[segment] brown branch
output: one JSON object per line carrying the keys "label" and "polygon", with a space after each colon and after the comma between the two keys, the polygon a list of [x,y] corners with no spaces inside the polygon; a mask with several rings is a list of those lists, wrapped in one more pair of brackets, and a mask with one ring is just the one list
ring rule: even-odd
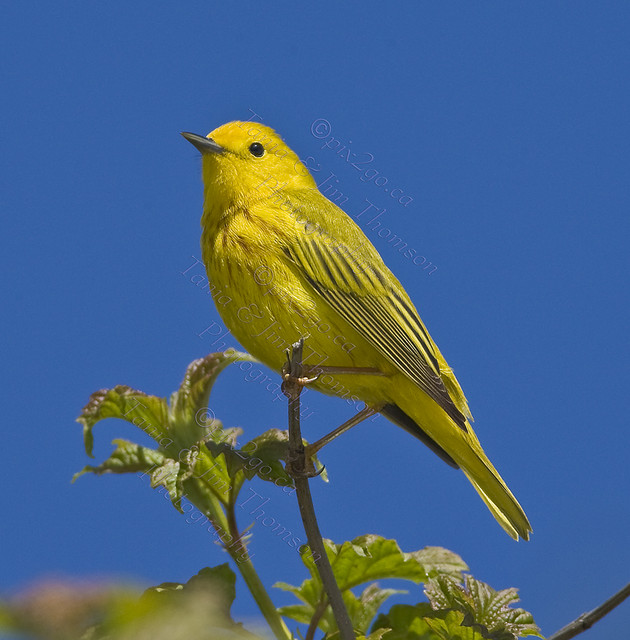
{"label": "brown branch", "polygon": [[306,457],[300,429],[300,396],[303,386],[302,377],[303,373],[302,364],[303,338],[292,345],[291,353],[285,371],[285,379],[282,386],[283,391],[289,400],[289,452],[287,469],[294,479],[299,508],[311,553],[319,556],[315,563],[325,590],[343,640],[355,640],[352,624],[328,559],[317,521],[310,491]]}
{"label": "brown branch", "polygon": [[630,583],[629,583],[601,605],[589,612],[581,614],[578,618],[564,627],[548,638],[548,640],[568,640],[588,629],[595,623],[605,616],[627,598],[630,596]]}

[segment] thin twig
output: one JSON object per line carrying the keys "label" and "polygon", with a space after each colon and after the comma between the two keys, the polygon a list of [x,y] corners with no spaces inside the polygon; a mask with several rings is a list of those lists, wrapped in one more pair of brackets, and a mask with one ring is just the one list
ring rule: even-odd
{"label": "thin twig", "polygon": [[[230,493],[230,497],[228,505],[226,507],[226,515],[230,534],[233,540],[237,540],[241,547],[246,551],[246,546],[242,542],[236,519],[235,506],[235,495],[233,489]],[[234,545],[238,548],[239,545]],[[227,549],[226,545],[223,546]]]}
{"label": "thin twig", "polygon": [[564,627],[548,638],[548,640],[568,640],[588,629],[616,607],[627,598],[630,596],[630,583],[629,583],[601,605],[589,612],[581,614],[578,618]]}
{"label": "thin twig", "polygon": [[306,633],[304,640],[314,640],[314,636],[317,628],[322,617],[328,605],[328,600],[324,593],[322,597],[315,610],[312,618]]}
{"label": "thin twig", "polygon": [[[261,612],[267,621],[277,640],[291,640],[293,637],[276,608],[254,568],[252,561],[247,552],[239,557],[240,548],[233,545],[223,545],[227,552],[232,557]],[[207,517],[220,538],[224,532],[231,530],[228,519],[220,505],[220,501],[211,492],[203,490],[201,480],[189,480],[185,486],[187,497]]]}
{"label": "thin twig", "polygon": [[300,429],[300,395],[303,386],[300,380],[302,376],[302,362],[303,338],[292,346],[286,373],[288,374],[283,385],[283,391],[289,399],[289,445],[288,468],[294,479],[300,512],[310,548],[313,555],[317,554],[319,557],[315,562],[339,629],[341,638],[345,640],[355,640],[352,624],[328,559],[316,518],[307,473],[305,452]]}

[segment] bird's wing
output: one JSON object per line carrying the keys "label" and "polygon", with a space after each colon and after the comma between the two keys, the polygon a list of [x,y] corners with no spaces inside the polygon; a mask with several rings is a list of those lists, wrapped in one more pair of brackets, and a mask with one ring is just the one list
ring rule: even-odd
{"label": "bird's wing", "polygon": [[285,239],[284,252],[294,266],[326,302],[386,358],[413,381],[443,409],[462,429],[466,430],[466,417],[453,401],[440,375],[440,360],[443,360],[402,286],[384,264],[378,253],[356,225],[334,205],[326,200],[326,204],[335,208],[337,216],[341,213],[345,219],[337,229],[328,231],[322,224],[323,219],[313,221],[313,216],[298,218],[291,234]]}

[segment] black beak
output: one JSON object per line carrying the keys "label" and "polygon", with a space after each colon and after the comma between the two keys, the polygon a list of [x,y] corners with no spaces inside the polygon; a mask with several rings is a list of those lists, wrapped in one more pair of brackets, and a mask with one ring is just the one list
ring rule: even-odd
{"label": "black beak", "polygon": [[210,138],[203,137],[194,133],[186,132],[181,132],[181,135],[203,154],[214,153],[223,153],[224,149]]}

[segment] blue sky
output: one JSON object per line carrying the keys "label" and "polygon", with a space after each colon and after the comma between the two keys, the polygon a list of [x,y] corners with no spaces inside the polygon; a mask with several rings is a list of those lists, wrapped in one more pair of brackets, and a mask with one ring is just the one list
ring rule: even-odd
{"label": "blue sky", "polygon": [[[71,475],[87,463],[76,418],[92,390],[124,383],[162,397],[177,388],[188,362],[214,350],[204,329],[220,320],[210,298],[181,273],[199,256],[201,192],[199,155],[178,133],[183,130],[204,134],[228,120],[255,118],[275,128],[302,158],[311,157],[318,183],[329,176],[354,218],[370,202],[385,211],[374,230],[361,218],[365,232],[406,288],[467,394],[483,446],[527,511],[535,531],[530,543],[514,543],[498,527],[464,477],[383,418],[354,429],[322,454],[332,482],[312,486],[323,533],[338,542],[369,532],[396,538],[405,551],[438,544],[462,554],[475,576],[498,588],[519,586],[523,604],[549,634],[628,583],[630,517],[627,464],[630,439],[625,412],[628,383],[628,245],[630,120],[628,2],[576,2],[320,3],[309,8],[282,1],[272,4],[23,2],[5,5],[0,42],[3,86],[2,115],[3,299],[4,477],[0,589],[8,595],[42,575],[130,578],[142,585],[181,580],[226,558],[201,527],[195,528],[136,477],[86,477],[70,486]],[[286,424],[285,407],[236,367],[223,376],[214,393],[217,416],[251,435]],[[254,531],[254,561],[268,587],[278,579],[297,584],[306,576],[297,554],[258,526]],[[346,403],[312,393],[303,399],[316,413],[303,425],[311,441],[349,416]],[[301,527],[294,498],[260,482],[276,519],[299,532]],[[96,428],[96,458],[105,459],[116,436],[149,441],[131,426],[111,420]],[[618,637],[626,627],[628,603],[588,633],[590,640]],[[382,178],[363,181],[329,136],[359,155]],[[253,618],[257,609],[239,580],[235,618]],[[396,234],[425,261],[406,258],[389,240]],[[419,587],[398,601],[422,600]],[[277,604],[291,602],[290,596],[274,589]]]}

